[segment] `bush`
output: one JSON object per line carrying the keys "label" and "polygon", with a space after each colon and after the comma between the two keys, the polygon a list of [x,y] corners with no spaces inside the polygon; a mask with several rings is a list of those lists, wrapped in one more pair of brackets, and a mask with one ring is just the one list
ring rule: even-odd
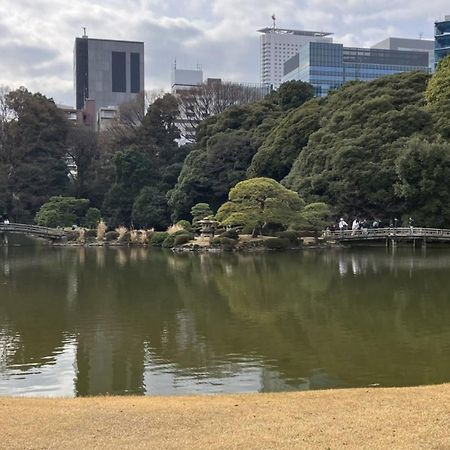
{"label": "bush", "polygon": [[78,231],[70,231],[66,232],[67,241],[70,242],[74,242],[78,240],[79,235]]}
{"label": "bush", "polygon": [[85,216],[84,221],[85,226],[91,229],[95,229],[101,220],[101,213],[99,209],[90,207],[87,211]]}
{"label": "bush", "polygon": [[150,240],[150,245],[154,247],[161,247],[163,243],[169,235],[167,232],[154,232]]}
{"label": "bush", "polygon": [[121,236],[119,236],[119,239],[118,239],[120,243],[130,243],[131,241],[131,236],[130,232],[127,231],[126,233]]}
{"label": "bush", "polygon": [[117,240],[119,236],[119,233],[116,231],[108,231],[110,232],[106,232],[104,237],[107,242],[109,242]]}
{"label": "bush", "polygon": [[237,240],[239,239],[239,235],[237,231],[234,229],[230,229],[221,234],[221,237],[223,237],[231,239]]}
{"label": "bush", "polygon": [[95,239],[97,236],[97,231],[92,229],[88,229],[90,230],[86,230],[85,234],[85,238],[88,239]]}
{"label": "bush", "polygon": [[293,231],[282,231],[284,232],[280,232],[276,233],[276,237],[285,239],[289,240],[290,243],[298,247],[300,243],[299,239],[299,235],[297,232]]}
{"label": "bush", "polygon": [[164,241],[163,240],[162,247],[165,248],[172,248],[174,245],[176,237],[172,234],[173,235],[168,235]]}
{"label": "bush", "polygon": [[191,223],[187,220],[181,220],[177,222],[176,225],[181,227],[185,230],[190,232],[193,230],[192,227]]}
{"label": "bush", "polygon": [[194,236],[193,234],[182,234],[184,235],[179,235],[175,237],[174,244],[174,246],[180,246],[185,244],[193,240]]}
{"label": "bush", "polygon": [[290,241],[286,238],[282,238],[274,237],[275,238],[270,238],[265,240],[264,243],[267,249],[280,251],[289,249],[292,245]]}
{"label": "bush", "polygon": [[233,251],[237,244],[237,241],[233,239],[225,237],[218,237],[213,239],[211,243],[212,247],[219,247],[225,251]]}

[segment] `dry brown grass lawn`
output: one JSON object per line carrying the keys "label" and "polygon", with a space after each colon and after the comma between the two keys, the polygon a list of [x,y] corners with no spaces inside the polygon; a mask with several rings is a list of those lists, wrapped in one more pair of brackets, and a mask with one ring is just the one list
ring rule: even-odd
{"label": "dry brown grass lawn", "polygon": [[48,399],[0,398],[0,447],[22,449],[65,448],[88,449],[92,448],[211,449],[302,449],[306,448],[333,449],[343,448],[366,449],[429,448],[450,449],[450,385],[417,388],[337,390],[279,394],[181,397],[127,397],[71,399]]}

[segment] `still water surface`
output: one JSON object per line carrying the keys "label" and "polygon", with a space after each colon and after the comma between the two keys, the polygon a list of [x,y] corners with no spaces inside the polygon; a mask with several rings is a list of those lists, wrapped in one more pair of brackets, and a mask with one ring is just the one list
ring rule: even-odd
{"label": "still water surface", "polygon": [[450,250],[399,250],[394,253],[382,249],[252,255],[180,255],[144,249],[74,249],[12,246],[0,248],[0,395],[82,396],[104,394],[144,394],[148,395],[279,391],[368,386],[412,386],[450,381]]}

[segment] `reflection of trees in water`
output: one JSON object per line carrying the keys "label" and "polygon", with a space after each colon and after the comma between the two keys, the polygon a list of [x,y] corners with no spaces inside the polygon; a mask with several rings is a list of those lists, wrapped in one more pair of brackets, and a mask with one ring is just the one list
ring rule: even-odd
{"label": "reflection of trees in water", "polygon": [[220,377],[239,370],[239,358],[262,358],[271,374],[262,376],[277,386],[276,376],[295,386],[362,385],[374,382],[397,385],[447,381],[450,367],[447,358],[450,341],[448,292],[449,282],[445,268],[450,265],[445,253],[427,256],[398,253],[394,256],[384,252],[307,252],[299,254],[237,255],[175,255],[138,249],[46,249],[33,252],[16,250],[9,257],[10,275],[0,275],[0,325],[5,336],[18,336],[19,340],[13,343],[12,362],[37,365],[49,362],[63,345],[66,334],[77,336],[77,370],[76,391],[82,395],[104,393],[144,393],[143,375],[148,352],[181,374]]}

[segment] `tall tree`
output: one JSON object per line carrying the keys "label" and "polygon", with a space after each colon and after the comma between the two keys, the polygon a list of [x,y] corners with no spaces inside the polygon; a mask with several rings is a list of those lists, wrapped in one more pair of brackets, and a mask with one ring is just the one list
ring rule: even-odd
{"label": "tall tree", "polygon": [[8,118],[6,126],[6,139],[8,144],[0,150],[2,154],[0,158],[2,166],[0,170],[2,177],[7,177],[1,182],[5,185],[4,204],[5,212],[15,220],[20,221],[32,221],[36,211],[47,199],[54,195],[60,195],[66,191],[69,183],[67,166],[65,161],[66,141],[68,123],[63,114],[56,106],[53,101],[38,93],[33,94],[23,88],[7,93],[4,99],[8,112]]}

